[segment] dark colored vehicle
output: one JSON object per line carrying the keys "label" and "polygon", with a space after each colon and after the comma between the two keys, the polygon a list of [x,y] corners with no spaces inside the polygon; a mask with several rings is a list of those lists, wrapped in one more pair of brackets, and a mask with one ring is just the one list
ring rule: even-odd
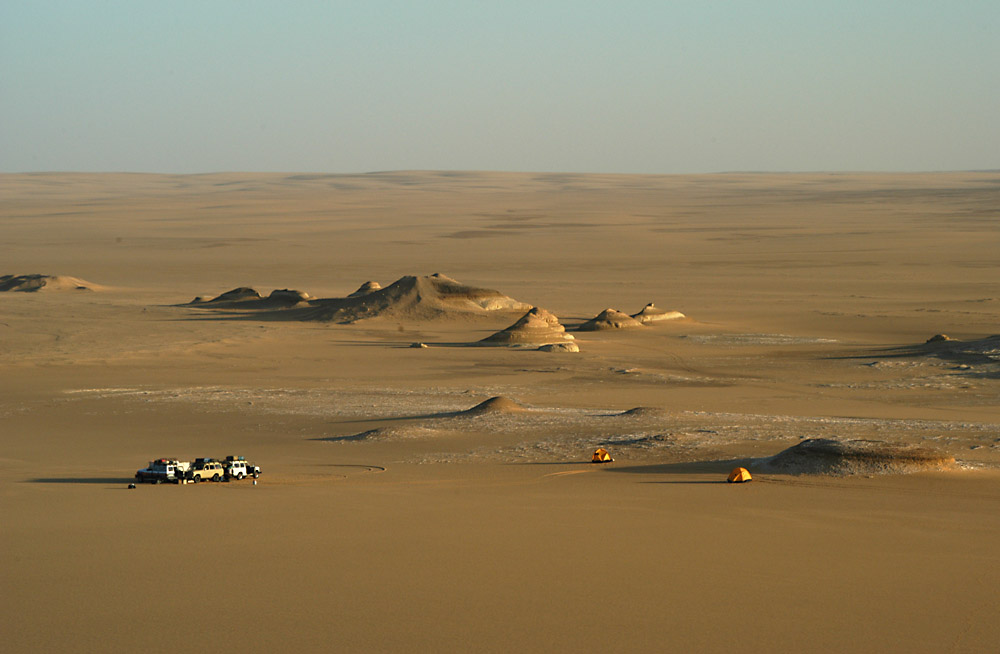
{"label": "dark colored vehicle", "polygon": [[187,472],[190,464],[172,459],[162,458],[150,462],[146,468],[138,470],[135,475],[135,479],[139,483],[149,482],[155,484],[166,482],[179,483]]}

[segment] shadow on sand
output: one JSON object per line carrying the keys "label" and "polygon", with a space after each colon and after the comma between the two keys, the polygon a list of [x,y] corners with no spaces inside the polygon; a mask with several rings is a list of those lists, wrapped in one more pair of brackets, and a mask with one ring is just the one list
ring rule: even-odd
{"label": "shadow on sand", "polygon": [[570,461],[549,461],[527,462],[518,462],[508,463],[504,465],[517,466],[579,466],[583,467],[593,465],[597,468],[601,466],[593,464],[590,460],[582,460]]}
{"label": "shadow on sand", "polygon": [[753,473],[755,459],[747,458],[743,459],[717,460],[680,463],[643,465],[639,466],[608,466],[608,471],[614,473],[675,475],[716,475],[718,479],[672,479],[641,482],[645,483],[672,484],[727,484],[727,475],[736,467],[746,467]]}
{"label": "shadow on sand", "polygon": [[[851,360],[872,360],[876,362],[884,360],[934,358],[956,364],[953,375],[961,377],[984,379],[1000,379],[997,354],[1000,349],[1000,335],[994,335],[986,338],[964,341],[945,337],[940,340],[932,339],[925,343],[898,347],[876,349],[857,354],[828,357],[832,359]],[[971,369],[972,366],[981,366],[977,369]]]}
{"label": "shadow on sand", "polygon": [[60,477],[56,478],[38,478],[25,480],[30,483],[61,484],[127,484],[135,482],[135,478],[105,477],[95,477],[91,478],[79,477]]}

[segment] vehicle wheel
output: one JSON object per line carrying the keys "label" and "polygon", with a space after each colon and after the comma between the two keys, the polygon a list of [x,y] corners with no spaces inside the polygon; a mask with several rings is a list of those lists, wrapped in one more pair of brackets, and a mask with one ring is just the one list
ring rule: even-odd
{"label": "vehicle wheel", "polygon": [[214,474],[211,481],[218,482],[220,481],[220,477],[218,474]]}
{"label": "vehicle wheel", "polygon": [[245,477],[244,473],[241,472],[236,475],[237,480],[241,480]]}
{"label": "vehicle wheel", "polygon": [[160,479],[158,478],[156,478],[152,480],[152,483],[155,485],[159,485],[160,483]]}
{"label": "vehicle wheel", "polygon": [[193,478],[194,483],[199,483],[201,480],[201,476],[199,475],[195,475]]}
{"label": "vehicle wheel", "polygon": [[254,472],[252,476],[253,476],[254,480],[255,479],[259,478],[260,474],[261,473],[255,472]]}

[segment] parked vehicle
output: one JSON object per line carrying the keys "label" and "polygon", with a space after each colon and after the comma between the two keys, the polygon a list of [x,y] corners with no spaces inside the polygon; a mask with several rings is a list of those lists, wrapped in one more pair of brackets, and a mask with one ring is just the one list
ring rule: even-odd
{"label": "parked vehicle", "polygon": [[186,478],[196,483],[207,480],[218,482],[223,480],[225,476],[225,469],[221,463],[212,459],[196,459],[196,461],[186,473]]}
{"label": "parked vehicle", "polygon": [[148,467],[136,471],[135,478],[138,483],[149,482],[155,484],[166,482],[180,483],[188,481],[192,482],[211,481],[217,482],[243,479],[247,477],[259,478],[261,472],[259,467],[248,461],[242,456],[227,456],[224,461],[204,457],[195,459],[193,463],[166,458],[150,461]]}
{"label": "parked vehicle", "polygon": [[226,480],[233,479],[240,480],[246,477],[250,476],[255,479],[260,476],[260,468],[252,463],[246,461],[243,456],[227,456],[224,463]]}
{"label": "parked vehicle", "polygon": [[147,467],[139,470],[135,473],[135,478],[138,483],[149,482],[155,484],[166,482],[178,483],[183,479],[190,469],[191,465],[189,462],[182,462],[175,459],[162,458],[151,461]]}

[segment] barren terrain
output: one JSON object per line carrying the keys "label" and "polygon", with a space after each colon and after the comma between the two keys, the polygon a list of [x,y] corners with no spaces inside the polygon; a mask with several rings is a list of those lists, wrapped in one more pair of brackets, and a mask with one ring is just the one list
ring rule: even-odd
{"label": "barren terrain", "polygon": [[[455,172],[395,172],[357,175],[225,174],[205,175],[9,174],[0,176],[0,621],[5,651],[176,651],[220,634],[238,634],[249,651],[865,651],[972,652],[993,650],[999,637],[1000,513],[1000,173],[649,176]],[[881,441],[943,455],[911,474],[809,474],[812,468],[769,470],[766,459],[809,438]],[[259,482],[127,487],[137,469],[156,457],[217,457],[244,454],[264,470]],[[748,466],[754,482],[730,486],[724,479],[734,465]],[[589,464],[596,447],[610,450],[614,464]]]}

